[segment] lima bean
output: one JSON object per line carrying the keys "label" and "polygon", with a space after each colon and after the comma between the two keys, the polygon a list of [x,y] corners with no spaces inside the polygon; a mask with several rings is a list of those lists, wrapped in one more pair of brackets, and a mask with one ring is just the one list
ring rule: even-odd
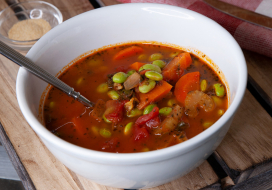
{"label": "lima bean", "polygon": [[225,94],[225,90],[224,85],[223,85],[219,83],[213,85],[215,92],[218,97],[223,97]]}
{"label": "lima bean", "polygon": [[142,93],[147,93],[151,91],[151,90],[155,88],[156,84],[157,83],[153,80],[145,80],[139,87],[139,91]]}
{"label": "lima bean", "polygon": [[201,81],[200,88],[202,92],[205,92],[207,88],[207,79],[206,81],[205,79]]}
{"label": "lima bean", "polygon": [[136,72],[135,70],[131,70],[127,72],[128,77],[129,76]]}
{"label": "lima bean", "polygon": [[161,59],[163,59],[163,55],[160,53],[156,53],[152,54],[149,58],[149,61],[153,61]]}
{"label": "lima bean", "polygon": [[101,84],[97,87],[97,91],[100,93],[104,93],[108,91],[108,87],[107,83],[103,83]]}
{"label": "lima bean", "polygon": [[140,67],[139,71],[146,70],[157,71],[155,72],[161,73],[161,70],[159,66],[152,64],[147,64],[143,65],[142,67]]}
{"label": "lima bean", "polygon": [[121,83],[125,82],[128,76],[126,76],[128,75],[123,72],[120,72],[116,73],[113,77],[113,82],[117,83]]}
{"label": "lima bean", "polygon": [[99,132],[102,137],[106,138],[110,138],[111,136],[111,132],[108,130],[104,128],[105,129],[101,129]]}
{"label": "lima bean", "polygon": [[154,71],[147,71],[145,74],[146,77],[152,80],[157,81],[161,81],[163,78],[162,74],[159,73]]}
{"label": "lima bean", "polygon": [[127,135],[131,133],[133,125],[133,122],[131,122],[127,124],[124,129],[124,134]]}
{"label": "lima bean", "polygon": [[137,109],[139,108],[135,108],[131,110],[129,114],[129,112],[127,112],[127,117],[134,117],[141,116],[143,112],[142,111],[142,110]]}
{"label": "lima bean", "polygon": [[153,108],[157,106],[156,104],[151,104],[146,107],[145,108],[143,112],[143,115],[149,114],[153,109]]}
{"label": "lima bean", "polygon": [[106,94],[113,100],[118,100],[120,96],[117,91],[113,90],[110,91]]}
{"label": "lima bean", "polygon": [[148,58],[146,54],[142,54],[138,56],[138,59],[142,61],[147,60],[147,58]]}
{"label": "lima bean", "polygon": [[163,107],[165,108],[161,108],[159,111],[159,115],[160,114],[164,116],[168,116],[172,111],[172,108],[170,107]]}
{"label": "lima bean", "polygon": [[152,64],[159,66],[161,69],[165,67],[166,63],[164,61],[160,60],[156,60],[155,62],[154,60]]}

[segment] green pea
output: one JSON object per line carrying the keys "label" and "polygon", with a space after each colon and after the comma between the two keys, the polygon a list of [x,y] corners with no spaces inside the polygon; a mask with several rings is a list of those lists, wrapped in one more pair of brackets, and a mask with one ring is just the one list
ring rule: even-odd
{"label": "green pea", "polygon": [[225,90],[224,85],[223,85],[219,83],[215,84],[213,86],[215,90],[216,95],[219,97],[223,97],[225,94]]}
{"label": "green pea", "polygon": [[164,116],[168,116],[172,111],[172,108],[170,107],[163,107],[165,108],[161,108],[159,111],[159,115],[160,114]]}
{"label": "green pea", "polygon": [[121,83],[125,82],[128,76],[126,76],[128,75],[123,72],[120,72],[116,73],[113,77],[113,82],[117,83]]}
{"label": "green pea", "polygon": [[224,110],[220,109],[221,110],[217,110],[219,111],[217,112],[219,116],[221,116],[225,113]]}
{"label": "green pea", "polygon": [[205,92],[207,88],[207,79],[206,81],[205,79],[201,81],[200,88],[202,92]]}
{"label": "green pea", "polygon": [[146,70],[157,71],[155,72],[161,73],[161,70],[159,66],[152,64],[147,64],[143,65],[142,67],[140,67],[139,71]]}
{"label": "green pea", "polygon": [[131,122],[127,124],[124,129],[124,134],[127,135],[131,133],[133,125],[133,122]]}
{"label": "green pea", "polygon": [[102,137],[106,138],[110,138],[111,136],[111,132],[108,130],[104,128],[105,129],[100,129],[100,131],[99,132]]}
{"label": "green pea", "polygon": [[147,60],[148,56],[146,54],[142,54],[138,56],[138,59],[142,61]]}
{"label": "green pea", "polygon": [[180,52],[173,52],[171,53],[170,53],[169,57],[172,58],[176,57],[179,53]]}
{"label": "green pea", "polygon": [[108,87],[107,83],[103,83],[101,84],[97,87],[97,91],[100,93],[104,93],[108,91]]}
{"label": "green pea", "polygon": [[166,63],[164,61],[160,60],[156,60],[155,62],[154,60],[152,64],[159,66],[161,69],[165,67]]}
{"label": "green pea", "polygon": [[139,91],[142,93],[146,93],[150,92],[154,87],[155,89],[156,83],[154,80],[147,80],[143,82],[139,87]]}
{"label": "green pea", "polygon": [[129,112],[127,112],[127,117],[134,117],[141,116],[143,112],[144,111],[137,109],[139,108],[135,108],[131,110],[129,114]]}
{"label": "green pea", "polygon": [[117,91],[113,90],[110,91],[106,94],[113,100],[118,100],[120,96]]}
{"label": "green pea", "polygon": [[131,70],[127,72],[128,77],[129,76],[136,72],[135,70]]}
{"label": "green pea", "polygon": [[145,74],[146,77],[152,80],[157,81],[161,81],[163,78],[162,74],[159,73],[154,71],[147,71]]}
{"label": "green pea", "polygon": [[161,59],[163,59],[163,55],[160,53],[156,53],[152,54],[149,58],[149,61],[153,61]]}
{"label": "green pea", "polygon": [[205,122],[202,124],[204,129],[208,129],[212,124],[213,126],[213,122]]}
{"label": "green pea", "polygon": [[173,107],[176,103],[177,105],[177,101],[176,100],[172,98],[173,99],[168,100],[167,104],[169,107]]}
{"label": "green pea", "polygon": [[143,112],[143,115],[149,114],[153,109],[153,108],[157,106],[156,104],[151,104],[146,107],[145,108]]}
{"label": "green pea", "polygon": [[111,123],[113,122],[109,120],[105,117],[104,113],[102,117],[103,119],[106,123]]}

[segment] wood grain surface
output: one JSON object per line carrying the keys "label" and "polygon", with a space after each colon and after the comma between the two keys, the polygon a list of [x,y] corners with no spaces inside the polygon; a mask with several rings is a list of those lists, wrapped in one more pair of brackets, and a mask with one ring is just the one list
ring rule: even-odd
{"label": "wood grain surface", "polygon": [[[21,179],[27,183],[27,176],[28,174],[35,187],[25,185],[26,189],[51,190],[76,190],[99,189],[104,189],[113,190],[117,188],[106,187],[92,182],[82,177],[77,175],[68,169],[53,156],[43,144],[38,137],[25,120],[19,108],[16,98],[15,83],[16,85],[16,77],[19,67],[4,57],[0,56],[0,109],[0,120],[3,126],[4,132],[0,133],[7,136],[5,142],[10,144],[12,146],[6,146],[16,158],[18,155],[18,165],[15,165],[15,168],[22,163],[23,168],[19,168],[23,171],[20,176]],[[168,184],[152,189],[174,189],[178,188],[187,189],[199,189],[212,184],[219,180],[209,164],[205,161],[202,165],[190,173],[183,177]],[[46,1],[58,7],[64,16],[64,20],[81,13],[92,9],[91,4],[86,0],[61,1],[57,0]],[[0,1],[0,7],[5,8],[6,4],[2,1]],[[27,175],[22,174],[27,171]]]}

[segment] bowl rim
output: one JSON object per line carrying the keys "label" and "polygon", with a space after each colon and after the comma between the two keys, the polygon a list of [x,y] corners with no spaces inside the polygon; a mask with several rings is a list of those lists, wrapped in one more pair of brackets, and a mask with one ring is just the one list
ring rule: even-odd
{"label": "bowl rim", "polygon": [[[7,7],[0,12],[0,15],[7,10],[17,6],[19,5],[36,3],[40,4],[38,3],[43,4],[45,4],[51,7],[56,10],[56,13],[57,11],[59,17],[58,21],[59,21],[58,25],[62,23],[63,21],[63,16],[60,10],[55,6],[54,5],[44,1],[24,1],[26,2],[21,2],[15,3]],[[4,38],[5,41],[8,41],[12,43],[29,43],[33,42],[31,43],[38,41],[40,38],[32,40],[24,41],[15,40],[8,38],[7,37],[2,35],[1,33],[0,35],[3,39]],[[19,13],[22,11],[18,12]],[[16,14],[18,13],[13,13]],[[32,47],[32,44],[31,45]]]}
{"label": "bowl rim", "polygon": [[[71,156],[83,159],[83,160],[97,162],[95,163],[124,165],[139,164],[144,164],[157,162],[179,156],[191,151],[208,142],[210,137],[222,128],[224,124],[231,120],[238,108],[242,100],[245,93],[247,80],[247,69],[245,59],[242,51],[239,45],[227,30],[211,19],[196,12],[187,9],[169,5],[148,3],[130,3],[128,4],[120,4],[101,8],[83,13],[72,18],[62,24],[63,27],[68,25],[72,22],[85,17],[88,15],[92,15],[99,11],[109,11],[112,9],[135,9],[139,10],[148,6],[163,8],[168,8],[184,12],[200,19],[204,19],[218,29],[224,37],[228,38],[233,47],[237,53],[237,60],[239,60],[240,75],[238,81],[237,91],[228,109],[222,117],[211,127],[185,142],[173,146],[158,150],[148,152],[134,153],[111,153],[92,150],[75,145],[61,139],[53,134],[42,125],[41,125],[36,117],[32,115],[30,109],[26,110],[25,106],[27,105],[21,94],[25,92],[23,87],[24,81],[24,75],[29,74],[24,69],[20,68],[17,76],[16,85],[16,92],[19,105],[22,112],[27,121],[35,132],[40,136],[43,142],[52,144],[60,151]],[[54,36],[54,33],[61,31],[61,27],[56,27],[55,29],[50,31],[37,42],[28,53],[27,57],[31,58],[37,52],[40,47],[48,41],[50,37]]]}

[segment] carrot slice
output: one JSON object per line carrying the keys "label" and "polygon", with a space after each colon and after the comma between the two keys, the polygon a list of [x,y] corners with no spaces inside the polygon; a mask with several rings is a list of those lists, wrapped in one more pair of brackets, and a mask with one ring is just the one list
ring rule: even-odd
{"label": "carrot slice", "polygon": [[88,131],[86,127],[83,126],[85,125],[80,122],[82,122],[82,118],[78,117],[74,117],[73,119],[72,117],[72,121],[75,127],[77,135],[78,135],[78,138],[85,138],[88,133]]}
{"label": "carrot slice", "polygon": [[191,72],[193,73],[188,73],[181,77],[178,81],[175,86],[174,94],[177,100],[184,105],[184,102],[188,92],[195,90],[199,90],[200,86],[199,82],[200,80],[200,73],[198,72]]}
{"label": "carrot slice", "polygon": [[137,71],[141,68],[139,67],[141,67],[147,63],[136,62],[132,64],[128,67],[131,69],[133,69]]}
{"label": "carrot slice", "polygon": [[172,84],[176,83],[182,75],[185,69],[191,65],[192,61],[191,57],[189,53],[181,53],[173,59],[170,63],[166,65],[162,72],[164,79]]}
{"label": "carrot slice", "polygon": [[143,48],[142,48],[138,46],[133,46],[129,47],[118,52],[113,58],[114,60],[118,60],[123,59],[128,57],[133,56],[135,55],[143,52]]}
{"label": "carrot slice", "polygon": [[140,102],[137,107],[141,110],[142,109],[148,105],[153,102],[155,102],[159,101],[166,96],[171,89],[172,87],[172,85],[171,85],[165,81],[160,81],[156,86],[154,89],[147,93],[146,94],[142,93],[137,93],[137,96]]}

